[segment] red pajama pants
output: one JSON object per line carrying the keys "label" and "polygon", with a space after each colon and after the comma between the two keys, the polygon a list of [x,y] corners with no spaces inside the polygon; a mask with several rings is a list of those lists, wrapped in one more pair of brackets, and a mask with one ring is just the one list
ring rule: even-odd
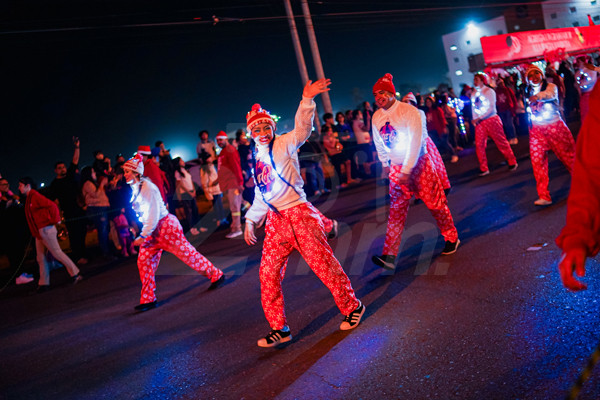
{"label": "red pajama pants", "polygon": [[429,155],[425,154],[420,158],[412,171],[407,185],[402,185],[398,181],[402,165],[391,165],[389,178],[390,182],[389,190],[391,200],[385,241],[382,254],[396,256],[398,253],[410,200],[413,195],[421,199],[431,212],[446,241],[454,242],[459,238],[447,202],[442,185]]}
{"label": "red pajama pants", "polygon": [[327,235],[333,228],[333,220],[330,219],[324,216],[317,208],[313,206],[319,217],[323,223],[325,232]]}
{"label": "red pajama pants", "polygon": [[446,168],[442,158],[439,152],[432,139],[427,135],[426,142],[426,148],[429,155],[434,165],[442,184],[443,189],[448,189],[451,187]]}
{"label": "red pajama pants", "polygon": [[548,151],[553,151],[557,157],[565,166],[570,173],[572,173],[575,157],[575,144],[573,136],[562,119],[553,123],[545,125],[533,125],[530,131],[530,154],[534,176],[536,181],[536,187],[539,198],[546,200],[551,201],[551,197],[548,188],[549,183],[548,170]]}
{"label": "red pajama pants", "polygon": [[327,241],[322,221],[316,208],[311,204],[307,202],[282,211],[278,214],[273,211],[269,211],[266,225],[266,231],[259,274],[261,285],[261,300],[266,319],[272,329],[282,329],[287,323],[284,307],[284,299],[282,289],[282,281],[285,274],[288,257],[294,249],[298,250],[311,269],[330,291],[338,308],[343,315],[348,315],[358,307],[359,303],[355,295],[350,281],[333,252]]}
{"label": "red pajama pants", "polygon": [[475,129],[475,135],[476,153],[480,166],[480,170],[484,172],[489,170],[487,161],[486,148],[488,137],[492,138],[496,145],[507,161],[509,165],[513,165],[517,163],[516,159],[504,132],[503,126],[499,116],[495,115],[478,123]]}
{"label": "red pajama pants", "polygon": [[208,278],[213,282],[217,281],[223,274],[221,270],[217,268],[194,248],[187,240],[184,235],[181,225],[174,215],[170,214],[161,219],[151,236],[147,237],[140,247],[137,264],[142,285],[140,304],[156,301],[155,288],[156,290],[155,275],[163,250],[165,250],[173,254],[189,266]]}

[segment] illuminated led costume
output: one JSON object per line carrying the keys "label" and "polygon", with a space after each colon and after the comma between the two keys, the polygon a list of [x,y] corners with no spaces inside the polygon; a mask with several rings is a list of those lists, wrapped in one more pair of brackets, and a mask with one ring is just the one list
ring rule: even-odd
{"label": "illuminated led costume", "polygon": [[[443,254],[453,254],[459,243],[458,236],[437,169],[427,151],[424,136],[428,134],[424,131],[422,117],[418,110],[412,106],[394,99],[393,103],[388,109],[380,108],[372,116],[372,133],[378,156],[384,166],[390,165],[389,181],[390,205],[389,216],[382,256],[373,256],[373,262],[387,269],[394,269],[404,227],[410,199],[413,195],[423,201],[434,217],[446,242]],[[383,90],[391,95],[395,93],[391,75],[387,74],[376,82],[373,88],[374,93]],[[401,174],[409,175],[408,184],[401,184],[399,180]]]}
{"label": "illuminated led costume", "polygon": [[476,153],[479,163],[482,176],[489,175],[489,170],[486,152],[487,140],[489,136],[494,142],[507,161],[511,171],[517,168],[517,161],[505,135],[501,120],[496,111],[496,95],[495,91],[486,85],[487,80],[487,76],[483,74],[476,74],[474,80],[474,88],[471,97],[471,102],[473,114],[473,121],[476,125],[475,130],[475,135]]}
{"label": "illuminated led costume", "polygon": [[128,160],[124,166],[126,180],[129,174],[136,173],[140,175],[133,179],[127,179],[132,189],[132,204],[143,226],[138,239],[143,239],[140,249],[137,262],[142,286],[140,305],[135,308],[142,312],[157,306],[155,275],[163,250],[170,252],[196,271],[210,279],[212,283],[211,288],[217,288],[224,280],[223,272],[217,268],[191,245],[185,237],[181,226],[176,217],[168,212],[163,201],[159,189],[146,177],[139,178],[144,172],[141,157]]}
{"label": "illuminated led costume", "polygon": [[579,60],[579,68],[575,74],[575,78],[580,90],[580,117],[582,122],[589,111],[589,103],[590,95],[596,83],[598,74],[595,68],[594,70],[589,69],[584,65],[583,60]]}
{"label": "illuminated led costume", "polygon": [[[546,81],[542,70],[536,66],[532,66],[527,69],[527,78],[529,85],[526,90],[526,97],[530,100],[528,110],[531,114],[532,127],[530,131],[530,155],[539,198],[534,204],[539,205],[548,205],[552,203],[548,187],[549,182],[548,173],[548,151],[553,151],[559,160],[563,163],[571,174],[575,156],[575,144],[572,134],[561,117],[559,110],[558,88],[554,84]],[[539,73],[539,82],[535,82],[533,78],[534,73]]]}
{"label": "illuminated led costume", "polygon": [[[262,347],[271,347],[292,340],[284,309],[284,300],[281,283],[285,274],[288,257],[294,249],[298,250],[311,269],[330,291],[338,308],[346,317],[339,329],[346,330],[356,327],[366,309],[356,297],[350,281],[328,243],[321,215],[311,203],[307,201],[299,168],[298,149],[310,137],[315,107],[312,97],[303,96],[295,117],[295,128],[286,134],[268,139],[259,136],[253,131],[269,125],[274,135],[276,125],[269,113],[256,104],[247,115],[247,129],[252,134],[256,144],[254,173],[256,186],[254,202],[246,214],[246,227],[245,238],[248,244],[255,244],[254,228],[266,215],[267,219],[260,267],[261,301],[265,316],[272,330],[270,334],[256,343]],[[313,93],[309,88],[319,84],[325,89],[328,84],[324,79],[313,84],[309,81],[303,92]]]}

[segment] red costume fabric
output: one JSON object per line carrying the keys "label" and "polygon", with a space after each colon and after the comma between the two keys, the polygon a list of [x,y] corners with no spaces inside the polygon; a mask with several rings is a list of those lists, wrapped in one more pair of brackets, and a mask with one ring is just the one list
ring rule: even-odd
{"label": "red costume fabric", "polygon": [[52,201],[33,189],[31,189],[27,196],[25,206],[25,214],[32,235],[37,239],[42,239],[40,235],[39,230],[44,227],[57,224],[61,220],[58,206]]}
{"label": "red costume fabric", "polygon": [[334,298],[336,304],[342,314],[348,315],[358,307],[360,303],[355,296],[351,283],[334,254],[327,241],[323,223],[320,214],[312,204],[307,202],[282,210],[278,214],[273,211],[269,211],[267,216],[266,231],[259,274],[261,285],[261,299],[265,316],[271,328],[277,330],[287,326],[282,288],[282,281],[285,275],[288,257],[295,248],[300,254],[320,280],[327,286]]}
{"label": "red costume fabric", "polygon": [[239,154],[235,147],[229,144],[228,143],[221,151],[218,157],[218,169],[219,183],[221,190],[225,191],[231,189],[237,189],[243,186],[243,178]]}
{"label": "red costume fabric", "polygon": [[446,241],[457,242],[458,235],[442,188],[442,184],[435,167],[428,154],[421,156],[411,174],[408,185],[402,185],[398,182],[401,171],[402,165],[391,165],[389,177],[390,209],[385,241],[382,254],[397,256],[405,223],[410,199],[414,195],[423,201],[432,214]]}
{"label": "red costume fabric", "polygon": [[584,249],[587,256],[595,256],[600,249],[600,156],[600,97],[600,85],[596,85],[590,97],[590,112],[584,121],[578,136],[570,193],[568,198],[566,224],[562,231],[556,240],[556,244],[565,251],[573,249]]}
{"label": "red costume fabric", "polygon": [[442,184],[444,190],[451,188],[451,185],[448,176],[446,168],[440,153],[432,139],[428,135],[425,140],[426,142],[427,154],[429,155],[431,160],[434,165]]}
{"label": "red costume fabric", "polygon": [[185,237],[182,227],[176,217],[172,214],[168,214],[159,221],[157,226],[152,235],[147,238],[140,247],[137,264],[142,285],[140,304],[149,303],[157,300],[155,293],[156,286],[155,279],[155,274],[158,267],[163,250],[165,250],[175,255],[186,264],[208,278],[213,282],[217,281],[224,274],[221,270],[217,268],[191,245]]}
{"label": "red costume fabric", "polygon": [[548,170],[548,151],[553,151],[560,161],[563,163],[570,173],[572,173],[575,156],[575,143],[572,134],[562,119],[546,125],[537,124],[533,124],[530,133],[530,154],[534,176],[536,181],[536,188],[540,199],[551,201],[551,197],[548,188],[549,183]]}
{"label": "red costume fabric", "polygon": [[476,153],[479,163],[481,172],[489,171],[486,152],[487,140],[489,136],[494,142],[507,161],[510,166],[515,165],[517,162],[513,152],[504,133],[503,126],[499,115],[495,115],[479,122],[475,129],[475,135]]}
{"label": "red costume fabric", "polygon": [[151,159],[147,159],[144,163],[144,176],[148,177],[158,188],[160,192],[163,202],[167,203],[167,199],[166,195],[168,190],[168,182],[165,174],[155,162]]}

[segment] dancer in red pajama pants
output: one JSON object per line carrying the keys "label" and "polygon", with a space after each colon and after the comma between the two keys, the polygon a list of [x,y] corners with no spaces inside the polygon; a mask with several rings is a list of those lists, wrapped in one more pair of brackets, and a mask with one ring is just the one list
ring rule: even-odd
{"label": "dancer in red pajama pants", "polygon": [[446,242],[442,254],[447,255],[455,252],[460,242],[447,202],[439,175],[426,149],[421,116],[417,108],[396,100],[394,87],[391,74],[386,74],[372,87],[375,101],[379,108],[372,117],[372,132],[379,159],[389,172],[389,190],[391,199],[388,223],[383,251],[383,255],[371,258],[375,264],[387,269],[394,270],[410,199],[413,194],[422,200],[431,212]]}
{"label": "dancer in red pajama pants", "polygon": [[167,211],[159,190],[148,178],[142,177],[144,170],[143,160],[139,155],[125,162],[123,167],[125,179],[132,189],[133,193],[132,201],[134,210],[138,213],[140,221],[143,225],[139,237],[134,240],[133,244],[140,247],[137,263],[142,284],[140,304],[134,308],[138,311],[146,311],[156,307],[157,303],[155,292],[155,275],[163,250],[171,252],[189,266],[211,280],[210,290],[215,289],[223,283],[225,279],[222,271],[217,268],[194,248],[186,239],[178,219]]}
{"label": "dancer in red pajama pants", "polygon": [[[427,122],[425,113],[419,109],[419,112],[421,116],[423,137],[426,144],[426,150],[430,157],[434,165],[442,184],[445,193],[448,194],[451,187],[446,168],[440,153],[434,142],[428,135],[426,125]],[[417,108],[417,102],[416,98],[412,92],[410,92],[402,98],[402,102],[409,104]]]}
{"label": "dancer in red pajama pants", "polygon": [[294,130],[274,139],[276,125],[270,114],[255,103],[247,117],[247,129],[251,134],[256,144],[254,173],[256,182],[254,202],[246,214],[245,240],[250,245],[256,244],[255,226],[267,214],[266,230],[259,273],[261,285],[261,303],[272,332],[257,341],[259,347],[271,347],[292,340],[284,309],[284,300],[281,283],[284,277],[288,258],[294,249],[298,250],[311,269],[330,291],[338,308],[345,317],[340,326],[341,330],[353,329],[359,324],[366,308],[356,297],[350,281],[327,242],[322,216],[312,204],[306,200],[298,160],[298,149],[310,136],[315,109],[314,96],[329,90],[330,79],[321,79],[313,83],[309,81],[306,85],[296,116]]}
{"label": "dancer in red pajama pants", "polygon": [[480,165],[480,176],[484,176],[489,175],[489,171],[486,153],[487,140],[490,136],[507,161],[509,166],[510,172],[516,170],[518,165],[516,159],[504,132],[502,122],[496,111],[496,92],[487,85],[487,75],[479,73],[474,76],[474,88],[471,99],[471,103],[474,117],[472,123],[476,126],[475,129],[476,154]]}
{"label": "dancer in red pajama pants", "polygon": [[526,75],[529,85],[526,90],[526,94],[531,112],[532,127],[530,131],[530,155],[539,198],[533,203],[538,206],[546,206],[552,204],[552,202],[548,188],[549,183],[548,170],[548,151],[552,150],[571,174],[575,158],[575,144],[572,134],[561,117],[559,110],[558,90],[556,85],[547,81],[544,77],[543,71],[538,67],[533,65],[526,70]]}

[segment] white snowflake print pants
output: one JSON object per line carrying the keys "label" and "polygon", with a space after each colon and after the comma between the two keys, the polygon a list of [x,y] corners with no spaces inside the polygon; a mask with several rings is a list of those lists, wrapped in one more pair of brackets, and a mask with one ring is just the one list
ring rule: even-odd
{"label": "white snowflake print pants", "polygon": [[443,189],[448,189],[451,187],[446,168],[442,158],[439,152],[432,139],[427,135],[426,142],[426,148],[431,160],[433,163],[440,179]]}
{"label": "white snowflake print pants", "polygon": [[553,151],[557,157],[565,166],[570,173],[572,173],[575,157],[575,144],[573,136],[564,121],[560,120],[547,125],[533,125],[530,131],[530,154],[534,176],[536,181],[536,187],[539,198],[546,200],[551,201],[551,197],[548,188],[549,183],[548,170],[548,151]]}
{"label": "white snowflake print pants", "polygon": [[307,202],[282,211],[278,214],[273,211],[269,211],[266,225],[266,231],[259,274],[261,285],[261,300],[266,319],[272,329],[282,329],[287,323],[284,307],[284,299],[281,285],[285,274],[288,257],[294,249],[298,250],[311,269],[330,291],[338,308],[342,314],[348,315],[358,307],[359,303],[355,295],[350,281],[328,243],[321,218],[315,207]]}
{"label": "white snowflake print pants", "polygon": [[390,198],[390,205],[388,222],[383,250],[383,255],[398,255],[401,238],[403,232],[410,199],[413,195],[421,199],[431,212],[445,240],[454,242],[459,238],[447,202],[440,179],[428,154],[421,156],[411,173],[408,185],[403,185],[398,182],[402,165],[392,165],[389,176],[390,184],[389,188]]}
{"label": "white snowflake print pants", "polygon": [[142,284],[140,304],[156,301],[155,288],[156,290],[155,275],[163,250],[165,250],[173,254],[189,266],[208,278],[213,282],[217,281],[224,274],[221,270],[217,268],[191,245],[185,237],[181,226],[175,215],[169,214],[160,220],[152,235],[147,238],[140,247],[137,264]]}
{"label": "white snowflake print pants", "polygon": [[333,220],[330,219],[323,215],[317,208],[313,206],[319,217],[323,223],[325,232],[327,235],[333,228]]}
{"label": "white snowflake print pants", "polygon": [[504,132],[500,116],[496,115],[478,123],[475,129],[475,135],[476,153],[480,166],[480,170],[484,172],[489,170],[488,165],[486,152],[487,138],[490,137],[494,142],[507,161],[511,166],[517,163],[516,159]]}

